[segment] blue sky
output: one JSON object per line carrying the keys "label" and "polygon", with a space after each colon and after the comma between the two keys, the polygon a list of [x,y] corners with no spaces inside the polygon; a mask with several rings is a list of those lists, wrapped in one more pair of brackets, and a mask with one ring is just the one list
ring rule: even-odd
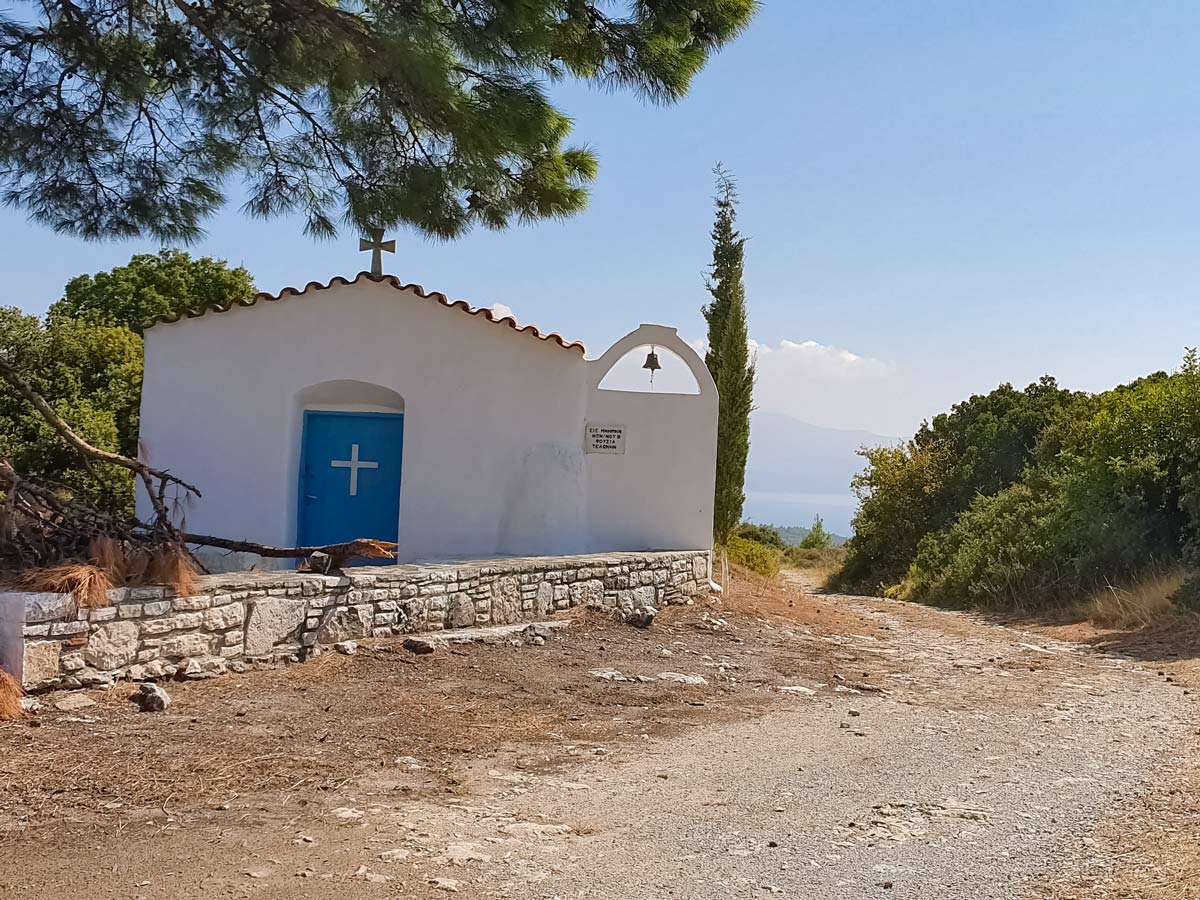
{"label": "blue sky", "polygon": [[[1096,389],[1177,363],[1186,345],[1200,343],[1200,227],[1199,4],[1178,2],[790,2],[767,0],[750,31],[709,66],[684,102],[667,110],[570,83],[554,87],[555,96],[576,121],[575,139],[596,149],[602,166],[589,211],[569,221],[437,244],[403,233],[387,271],[478,305],[507,304],[519,318],[585,341],[592,356],[643,320],[674,324],[687,339],[701,337],[714,161],[722,160],[740,179],[752,337],[762,346],[759,406],[823,425],[901,435],[970,392],[1053,373],[1071,388]],[[350,233],[331,243],[310,243],[294,221],[259,222],[242,217],[235,201],[192,250],[245,264],[265,291],[355,272],[367,265]],[[145,243],[88,244],[52,234],[9,209],[0,213],[0,253],[9,289],[3,301],[40,313],[74,274],[108,268],[155,246]]]}

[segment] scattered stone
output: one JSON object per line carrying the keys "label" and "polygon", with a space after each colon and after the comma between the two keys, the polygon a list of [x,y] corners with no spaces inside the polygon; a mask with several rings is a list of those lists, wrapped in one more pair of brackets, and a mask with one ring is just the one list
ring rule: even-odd
{"label": "scattered stone", "polygon": [[410,858],[411,854],[409,850],[401,848],[395,848],[382,852],[378,857],[382,862],[395,863],[404,862]]}
{"label": "scattered stone", "polygon": [[609,667],[591,669],[589,673],[592,677],[607,681],[624,682],[633,680],[616,669]]}
{"label": "scattered stone", "polygon": [[349,821],[360,820],[364,817],[364,813],[359,809],[351,807],[340,807],[332,810],[331,813],[336,818]]}
{"label": "scattered stone", "polygon": [[455,879],[441,878],[436,878],[431,880],[430,884],[440,889],[450,892],[459,892],[461,888],[461,882]]}
{"label": "scattered stone", "polygon": [[97,688],[107,688],[112,686],[113,682],[113,678],[109,674],[100,672],[90,667],[86,667],[76,672],[76,677],[82,687]]}
{"label": "scattered stone", "polygon": [[672,651],[664,647],[665,648],[659,648],[658,655],[664,658],[669,658],[673,655]]}
{"label": "scattered stone", "polygon": [[[145,665],[144,668],[146,678],[153,679],[164,677],[166,673],[164,664],[158,660],[153,660]],[[131,667],[131,674],[133,670]]]}
{"label": "scattered stone", "polygon": [[710,616],[706,611],[700,621],[694,626],[701,630],[714,632],[718,632],[728,628],[728,622],[722,618]]}
{"label": "scattered stone", "polygon": [[183,676],[188,678],[197,679],[207,677],[199,660],[194,658],[188,660],[182,672]]}
{"label": "scattered stone", "polygon": [[690,685],[707,685],[708,683],[706,679],[699,675],[691,675],[682,673],[670,672],[660,672],[656,677],[661,680]]}
{"label": "scattered stone", "polygon": [[656,608],[649,604],[645,604],[634,609],[627,615],[626,620],[627,624],[637,628],[644,629],[649,628],[653,623],[658,612]]}
{"label": "scattered stone", "polygon": [[861,715],[861,712],[857,709],[851,708],[847,710],[847,715],[851,717],[857,717]]}
{"label": "scattered stone", "polygon": [[470,862],[490,862],[492,858],[489,854],[484,853],[480,844],[469,842],[459,842],[448,845],[440,858],[440,862],[447,865],[465,865]]}
{"label": "scattered stone", "polygon": [[796,685],[785,685],[779,687],[779,691],[789,693],[800,694],[808,696],[814,696],[817,692],[813,689],[804,686]]}
{"label": "scattered stone", "polygon": [[362,878],[371,883],[385,883],[391,880],[390,876],[370,872],[366,866],[360,866],[354,873],[354,877]]}
{"label": "scattered stone", "polygon": [[501,830],[503,833],[517,837],[536,838],[543,838],[568,834],[573,830],[568,825],[558,824],[523,822],[515,822],[503,826]]}
{"label": "scattered stone", "polygon": [[57,710],[67,712],[76,711],[96,705],[94,700],[82,693],[72,693],[55,702],[54,705]]}
{"label": "scattered stone", "polygon": [[435,649],[434,644],[426,638],[410,637],[403,642],[403,648],[413,653],[419,655],[425,655],[433,653]]}
{"label": "scattered stone", "polygon": [[145,682],[141,684],[138,691],[130,696],[130,701],[136,704],[142,712],[161,712],[166,710],[170,705],[172,701],[166,690],[154,683]]}
{"label": "scattered stone", "polygon": [[145,681],[149,679],[149,677],[146,666],[137,664],[129,667],[127,673],[128,680],[136,682]]}
{"label": "scattered stone", "polygon": [[521,633],[526,643],[536,646],[541,646],[552,636],[553,631],[549,626],[544,623],[534,623],[525,627]]}
{"label": "scattered stone", "polygon": [[345,655],[353,655],[357,653],[358,645],[355,641],[351,641],[341,641],[334,644],[334,649],[339,653]]}
{"label": "scattered stone", "polygon": [[41,710],[41,702],[35,697],[22,697],[19,702],[23,712],[28,713],[35,713]]}

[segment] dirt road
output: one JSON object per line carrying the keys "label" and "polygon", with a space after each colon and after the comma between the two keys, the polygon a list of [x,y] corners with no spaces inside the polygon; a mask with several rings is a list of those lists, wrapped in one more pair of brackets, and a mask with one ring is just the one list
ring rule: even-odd
{"label": "dirt road", "polygon": [[[0,728],[0,897],[309,897],[712,898],[775,896],[806,898],[993,898],[1126,896],[1120,883],[1133,851],[1123,845],[1153,796],[1167,796],[1190,776],[1197,723],[1195,696],[1164,668],[959,615],[864,598],[803,596],[790,592],[748,590],[721,603],[671,609],[646,633],[586,617],[544,647],[480,647],[427,659],[406,659],[389,647],[248,676],[179,687],[171,712],[159,717],[129,713],[118,696],[71,715],[47,711],[41,725]],[[1140,896],[1189,897],[1179,869],[1162,864],[1142,884]],[[1176,811],[1194,817],[1194,796]]]}

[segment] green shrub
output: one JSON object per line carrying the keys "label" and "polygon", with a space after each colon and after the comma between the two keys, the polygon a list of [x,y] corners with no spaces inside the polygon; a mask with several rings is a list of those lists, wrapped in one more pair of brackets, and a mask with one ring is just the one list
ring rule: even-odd
{"label": "green shrub", "polygon": [[[891,596],[949,605],[1041,605],[1076,601],[1107,585],[1134,584],[1153,571],[1200,568],[1200,359],[1190,350],[1176,374],[1157,373],[1097,395],[1069,395],[1047,378],[1019,393],[1006,386],[984,397],[976,397],[924,427],[907,444],[864,451],[869,467],[853,482],[861,502],[846,564],[832,581],[841,590],[881,591]],[[1200,587],[1180,590],[1180,604],[1190,603]]]}
{"label": "green shrub", "polygon": [[725,548],[730,563],[767,577],[773,577],[779,573],[782,562],[782,553],[777,549],[759,542],[736,536],[731,537]]}
{"label": "green shrub", "polygon": [[814,569],[826,572],[832,572],[836,570],[844,563],[846,555],[844,547],[838,547],[808,548],[800,546],[789,546],[784,552],[785,561],[790,565],[802,569]]}
{"label": "green shrub", "polygon": [[784,549],[785,544],[778,530],[772,526],[743,522],[734,533],[738,537],[757,542],[780,550]]}
{"label": "green shrub", "polygon": [[888,592],[892,596],[950,606],[975,605],[1045,605],[1074,600],[1108,583],[1130,582],[1154,562],[1157,543],[1142,510],[1076,474],[1034,474],[993,496],[978,498],[948,529],[925,536],[904,581]]}
{"label": "green shrub", "polygon": [[985,395],[975,395],[921,426],[912,439],[900,445],[865,448],[859,453],[867,460],[867,467],[851,484],[860,501],[845,565],[834,580],[838,589],[872,593],[902,580],[925,535],[948,528],[978,495],[993,495],[1016,481],[1033,457],[1039,434],[1081,396],[1059,388],[1053,378],[1045,377],[1019,391],[1007,383]]}
{"label": "green shrub", "polygon": [[1171,598],[1172,602],[1179,608],[1192,612],[1200,613],[1200,572],[1191,575]]}

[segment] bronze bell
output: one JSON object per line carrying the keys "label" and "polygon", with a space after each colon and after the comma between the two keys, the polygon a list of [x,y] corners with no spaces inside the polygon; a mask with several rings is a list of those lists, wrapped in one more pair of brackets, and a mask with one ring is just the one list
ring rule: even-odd
{"label": "bronze bell", "polygon": [[642,368],[649,370],[650,374],[651,382],[653,382],[654,373],[662,368],[655,349],[652,347],[648,354],[645,362]]}

